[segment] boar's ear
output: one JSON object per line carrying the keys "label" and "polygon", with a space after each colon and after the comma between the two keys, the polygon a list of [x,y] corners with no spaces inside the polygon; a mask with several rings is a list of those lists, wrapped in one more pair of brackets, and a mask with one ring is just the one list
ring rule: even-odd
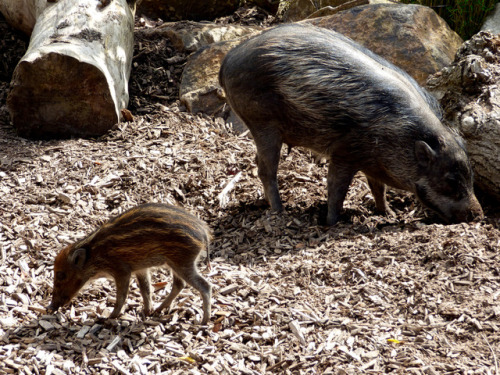
{"label": "boar's ear", "polygon": [[76,248],[72,253],[69,258],[70,263],[79,269],[83,269],[83,267],[87,260],[87,250],[84,248]]}
{"label": "boar's ear", "polygon": [[415,152],[417,161],[419,166],[424,167],[429,167],[435,159],[437,155],[436,153],[426,142],[422,141],[416,141],[415,144]]}

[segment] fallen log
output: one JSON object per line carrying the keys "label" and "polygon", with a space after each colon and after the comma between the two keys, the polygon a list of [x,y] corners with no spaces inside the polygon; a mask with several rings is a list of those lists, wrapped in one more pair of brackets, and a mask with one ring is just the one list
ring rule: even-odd
{"label": "fallen log", "polygon": [[49,5],[37,18],[28,49],[14,71],[7,103],[12,122],[20,135],[31,138],[62,138],[74,136],[98,136],[103,134],[119,122],[121,109],[126,108],[128,104],[128,80],[130,75],[133,50],[133,39],[135,4],[124,0],[61,0]]}
{"label": "fallen log", "polygon": [[0,11],[4,16],[7,22],[13,27],[21,31],[27,35],[31,35],[34,25],[39,14],[48,6],[50,6],[50,2],[46,0],[2,0],[0,3]]}

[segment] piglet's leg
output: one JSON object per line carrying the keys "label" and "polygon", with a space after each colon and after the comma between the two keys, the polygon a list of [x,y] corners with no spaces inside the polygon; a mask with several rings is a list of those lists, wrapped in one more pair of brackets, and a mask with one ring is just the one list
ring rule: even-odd
{"label": "piglet's leg", "polygon": [[180,277],[183,277],[186,282],[194,288],[198,290],[202,296],[203,302],[203,317],[201,323],[203,325],[207,324],[210,318],[211,314],[211,287],[210,283],[199,274],[194,264],[192,268],[183,269],[182,273],[178,272]]}
{"label": "piglet's leg", "polygon": [[135,273],[137,278],[140,290],[144,303],[144,313],[146,316],[152,314],[152,290],[150,274],[148,269],[146,269]]}
{"label": "piglet's leg", "polygon": [[166,309],[168,314],[169,310],[170,312],[170,307],[172,302],[182,290],[185,286],[185,283],[183,279],[178,277],[174,272],[173,275],[173,282],[172,289],[170,293],[165,300],[155,311],[154,315],[158,315],[160,314],[162,310]]}
{"label": "piglet's leg", "polygon": [[115,304],[114,309],[110,315],[109,318],[113,319],[118,317],[121,313],[121,311],[126,300],[128,293],[131,275],[130,273],[123,275],[123,274],[115,278],[116,287],[117,291],[116,300]]}

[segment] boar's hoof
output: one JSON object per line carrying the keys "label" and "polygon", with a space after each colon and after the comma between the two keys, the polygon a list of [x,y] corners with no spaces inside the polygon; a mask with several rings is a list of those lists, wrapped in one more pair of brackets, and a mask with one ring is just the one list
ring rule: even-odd
{"label": "boar's hoof", "polygon": [[376,209],[375,211],[377,214],[384,215],[389,218],[390,218],[394,219],[398,217],[397,216],[395,212],[391,209],[387,207],[386,206],[385,210],[378,210]]}

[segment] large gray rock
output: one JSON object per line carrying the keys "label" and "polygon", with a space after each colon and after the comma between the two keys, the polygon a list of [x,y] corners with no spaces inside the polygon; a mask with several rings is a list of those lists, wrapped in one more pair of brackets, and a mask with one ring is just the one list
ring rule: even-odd
{"label": "large gray rock", "polygon": [[306,19],[313,14],[317,17],[326,15],[330,12],[336,12],[341,9],[344,10],[354,6],[368,4],[368,0],[320,0],[316,1],[306,0],[292,0],[282,16],[285,22],[294,22]]}
{"label": "large gray rock", "polygon": [[369,4],[394,3],[394,0],[319,0],[315,1],[307,0],[291,0],[288,6],[284,6],[283,15],[284,22],[295,22],[310,18],[322,17],[335,14],[341,11],[357,6]]}
{"label": "large gray rock", "polygon": [[[212,114],[218,111],[222,106],[225,103],[222,90],[218,82],[218,76],[221,64],[223,59],[229,50],[251,36],[251,34],[238,39],[217,43],[200,49],[190,56],[182,74],[179,92],[181,102],[185,105],[188,110],[193,113],[204,112],[202,113]],[[261,31],[254,30],[253,35]]]}
{"label": "large gray rock", "polygon": [[222,42],[207,48],[203,48],[191,56],[184,69],[179,90],[180,100],[185,105],[189,112],[194,113],[201,112],[211,114],[216,111],[224,103],[218,82],[218,72],[222,60],[227,52],[238,43],[232,42]]}
{"label": "large gray rock", "polygon": [[455,53],[463,41],[433,10],[425,6],[396,4],[375,4],[356,7],[333,15],[304,21],[323,27],[337,31],[349,37],[403,69],[416,79],[423,86],[428,76],[438,71],[452,62]]}
{"label": "large gray rock", "polygon": [[175,48],[182,51],[189,52],[193,52],[205,46],[224,41],[236,39],[243,36],[255,33],[256,28],[247,26],[235,25],[220,25],[212,23],[197,22],[191,21],[181,21],[177,22],[169,22],[155,28],[140,30],[138,33],[149,36],[154,35],[161,37],[166,37],[170,39]]}

